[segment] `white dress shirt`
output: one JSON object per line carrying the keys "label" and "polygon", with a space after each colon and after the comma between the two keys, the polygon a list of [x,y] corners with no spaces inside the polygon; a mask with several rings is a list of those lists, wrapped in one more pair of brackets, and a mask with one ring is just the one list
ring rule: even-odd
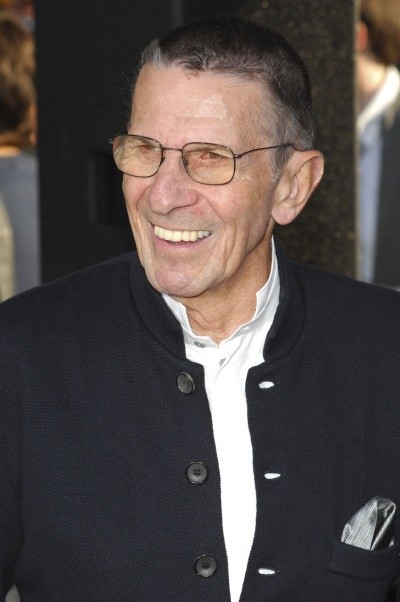
{"label": "white dress shirt", "polygon": [[245,384],[248,370],[264,361],[263,350],[266,337],[272,324],[279,301],[280,284],[274,246],[272,241],[272,262],[270,275],[268,281],[256,294],[256,310],[252,319],[238,328],[228,339],[224,340],[218,345],[209,336],[198,336],[193,333],[188,320],[185,307],[165,294],[164,299],[182,326],[187,358],[204,366],[205,374],[205,386],[211,410],[213,429],[221,479],[221,497],[223,529],[228,561],[230,589],[232,602],[239,601],[245,574],[254,536],[256,516],[256,498],[253,465],[253,456],[247,416],[247,402],[245,392]]}
{"label": "white dress shirt", "polygon": [[400,90],[400,74],[396,67],[390,66],[387,70],[387,75],[381,87],[371,99],[358,116],[357,125],[360,144],[359,178],[359,278],[369,283],[373,280],[375,264],[379,201],[379,189],[381,173],[382,151],[382,122],[386,111],[394,102]]}

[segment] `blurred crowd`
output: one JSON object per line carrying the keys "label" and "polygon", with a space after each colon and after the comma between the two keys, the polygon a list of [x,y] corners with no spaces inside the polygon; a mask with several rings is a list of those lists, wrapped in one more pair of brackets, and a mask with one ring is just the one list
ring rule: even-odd
{"label": "blurred crowd", "polygon": [[0,0],[0,299],[4,300],[16,293],[21,292],[40,283],[38,177],[36,149],[37,132],[35,79],[34,24],[34,15],[32,3],[25,0],[16,0],[10,1]]}
{"label": "blurred crowd", "polygon": [[359,276],[362,280],[400,289],[400,76],[398,68],[400,64],[400,0],[360,0],[360,18],[356,29],[357,59],[356,81],[358,96],[359,180],[359,203],[358,207],[359,227]]}
{"label": "blurred crowd", "polygon": [[35,15],[34,6],[33,0],[0,0],[0,9],[6,9],[10,10],[17,15],[21,22],[25,27],[29,31],[34,32]]}

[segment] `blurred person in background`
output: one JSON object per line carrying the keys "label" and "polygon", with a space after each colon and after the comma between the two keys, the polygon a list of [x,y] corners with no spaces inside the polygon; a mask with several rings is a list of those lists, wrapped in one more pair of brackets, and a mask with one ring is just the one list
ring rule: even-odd
{"label": "blurred person in background", "polygon": [[0,200],[0,302],[14,295],[14,260],[13,241],[12,230],[8,215],[3,202]]}
{"label": "blurred person in background", "polygon": [[359,275],[362,280],[396,288],[400,286],[400,75],[396,65],[400,65],[400,0],[360,0],[360,20],[357,27],[357,87],[359,107],[358,124],[358,132],[360,145],[360,156],[359,173],[360,178],[359,199]]}
{"label": "blurred person in background", "polygon": [[34,31],[35,27],[35,12],[33,2],[33,0],[0,0],[0,9],[10,9],[16,13],[23,24],[29,31]]}
{"label": "blurred person in background", "polygon": [[13,229],[16,272],[16,292],[21,292],[40,283],[39,223],[37,158],[34,151],[36,140],[36,99],[34,79],[35,64],[33,36],[21,23],[18,17],[12,11],[2,10],[0,14],[0,193],[6,207]]}

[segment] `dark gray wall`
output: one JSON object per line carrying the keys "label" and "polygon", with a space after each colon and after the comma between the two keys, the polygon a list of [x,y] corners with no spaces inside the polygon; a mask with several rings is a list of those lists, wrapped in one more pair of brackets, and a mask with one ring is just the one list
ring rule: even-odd
{"label": "dark gray wall", "polygon": [[309,68],[312,85],[316,128],[315,147],[324,152],[326,163],[324,179],[299,218],[290,226],[276,230],[288,253],[293,257],[318,266],[352,276],[355,272],[355,231],[356,171],[355,106],[354,77],[354,28],[357,2],[346,0],[269,0],[248,2],[248,15],[258,19],[282,32],[296,48]]}
{"label": "dark gray wall", "polygon": [[122,129],[127,120],[129,97],[129,82],[140,50],[155,34],[168,30],[175,24],[172,3],[153,0],[134,2],[127,0],[93,0],[61,2],[50,0],[36,0],[39,121],[39,142],[43,279],[48,280],[133,248],[133,243],[126,216],[120,188],[121,178],[114,167],[110,147],[106,142]]}
{"label": "dark gray wall", "polygon": [[278,233],[288,252],[299,259],[348,274],[354,271],[354,204],[353,27],[354,11],[353,2],[348,0],[311,0],[300,2],[293,0],[240,0],[148,0],[144,2],[129,0],[72,0],[62,3],[51,0],[36,0],[39,110],[39,141],[43,278],[48,280],[134,248],[121,192],[121,177],[115,169],[107,140],[123,128],[128,116],[129,82],[140,51],[147,42],[178,24],[202,15],[231,12],[259,19],[284,33],[300,52],[310,69],[314,90],[317,131],[316,146],[326,154],[327,166],[325,181],[296,224]]}

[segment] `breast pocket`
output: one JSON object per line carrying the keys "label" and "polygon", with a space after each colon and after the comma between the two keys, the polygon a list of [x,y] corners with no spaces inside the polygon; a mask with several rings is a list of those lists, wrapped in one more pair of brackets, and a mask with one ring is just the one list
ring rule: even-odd
{"label": "breast pocket", "polygon": [[383,579],[390,577],[394,578],[400,570],[400,545],[396,544],[380,550],[366,550],[335,540],[334,539],[333,550],[329,567],[331,571],[368,581]]}

